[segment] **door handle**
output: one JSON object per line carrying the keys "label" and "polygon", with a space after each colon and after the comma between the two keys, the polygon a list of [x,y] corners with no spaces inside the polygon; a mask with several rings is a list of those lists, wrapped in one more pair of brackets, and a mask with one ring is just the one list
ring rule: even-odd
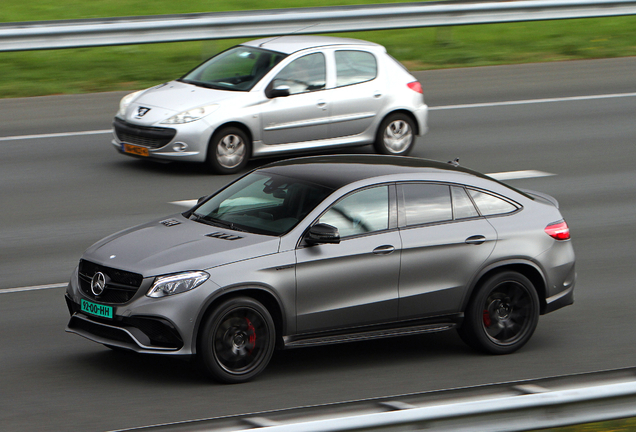
{"label": "door handle", "polygon": [[322,108],[322,110],[326,110],[326,107],[327,103],[328,102],[320,100],[322,101],[318,101],[317,104],[318,107]]}
{"label": "door handle", "polygon": [[376,91],[373,96],[375,98],[380,98],[382,95],[383,94],[378,91]]}
{"label": "door handle", "polygon": [[376,247],[373,251],[374,254],[379,255],[387,255],[391,253],[395,250],[395,247],[391,245],[381,245],[383,246]]}
{"label": "door handle", "polygon": [[486,238],[485,236],[481,235],[475,235],[468,237],[465,241],[466,244],[472,244],[479,245],[485,242]]}

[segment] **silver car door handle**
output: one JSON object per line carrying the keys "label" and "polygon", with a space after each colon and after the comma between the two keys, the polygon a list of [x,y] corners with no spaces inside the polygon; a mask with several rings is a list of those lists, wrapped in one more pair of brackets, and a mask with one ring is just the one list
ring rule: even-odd
{"label": "silver car door handle", "polygon": [[380,98],[382,95],[382,93],[378,92],[377,92],[373,94],[374,98]]}
{"label": "silver car door handle", "polygon": [[327,102],[325,101],[319,101],[316,105],[324,110],[326,109]]}
{"label": "silver car door handle", "polygon": [[486,237],[482,235],[475,235],[467,238],[465,241],[466,244],[473,244],[478,245],[484,243],[486,239]]}
{"label": "silver car door handle", "polygon": [[395,250],[395,247],[391,245],[385,245],[377,247],[373,250],[373,254],[380,255],[387,255],[391,253]]}

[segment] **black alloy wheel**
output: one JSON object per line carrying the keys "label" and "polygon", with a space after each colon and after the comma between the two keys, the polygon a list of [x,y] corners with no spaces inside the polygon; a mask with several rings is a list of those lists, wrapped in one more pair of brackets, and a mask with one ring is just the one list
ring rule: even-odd
{"label": "black alloy wheel", "polygon": [[255,300],[247,297],[237,297],[228,300],[219,305],[208,317],[204,322],[199,344],[199,351],[198,356],[204,372],[216,380],[225,383],[239,383],[248,381],[262,372],[269,362],[273,353],[275,342],[275,330],[273,321],[270,314],[264,306]]}
{"label": "black alloy wheel", "polygon": [[481,285],[473,297],[466,311],[464,321],[458,331],[463,340],[470,346],[478,350],[494,354],[506,354],[514,352],[527,343],[537,326],[539,314],[539,299],[535,288],[529,279],[517,272],[507,271],[492,276]]}

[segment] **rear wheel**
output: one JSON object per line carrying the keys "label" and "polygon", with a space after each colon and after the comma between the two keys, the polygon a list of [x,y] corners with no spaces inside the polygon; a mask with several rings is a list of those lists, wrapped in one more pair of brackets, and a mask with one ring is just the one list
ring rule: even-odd
{"label": "rear wheel", "polygon": [[251,143],[247,136],[241,129],[234,127],[225,127],[216,132],[213,136],[208,147],[207,161],[210,167],[216,172],[220,174],[232,174],[238,172],[245,167],[249,159],[251,151]]}
{"label": "rear wheel", "polygon": [[415,130],[413,120],[407,115],[403,113],[394,113],[385,118],[380,125],[374,146],[377,153],[388,155],[407,155],[413,148],[415,141]]}
{"label": "rear wheel", "polygon": [[260,303],[253,299],[245,297],[237,297],[228,300],[219,305],[208,317],[203,323],[198,354],[201,365],[205,373],[218,381],[226,383],[239,383],[248,381],[262,372],[269,362],[273,353],[275,341],[275,331],[273,321],[267,309]]}
{"label": "rear wheel", "polygon": [[506,354],[514,352],[527,343],[537,326],[539,314],[539,300],[536,290],[528,278],[516,272],[502,272],[487,279],[478,289],[467,308],[462,326],[459,330],[459,334],[468,345],[478,350],[494,354]]}

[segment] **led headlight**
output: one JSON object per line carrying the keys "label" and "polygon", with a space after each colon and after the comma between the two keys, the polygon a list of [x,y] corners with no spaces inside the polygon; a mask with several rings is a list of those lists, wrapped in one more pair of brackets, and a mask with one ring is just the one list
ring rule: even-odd
{"label": "led headlight", "polygon": [[192,122],[200,119],[210,114],[218,109],[219,105],[217,104],[210,105],[194,108],[180,113],[173,116],[161,122],[163,124],[180,124]]}
{"label": "led headlight", "polygon": [[124,117],[126,113],[127,108],[138,95],[144,91],[142,90],[128,94],[121,99],[120,104],[119,112],[120,116]]}
{"label": "led headlight", "polygon": [[148,297],[157,298],[176,294],[188,291],[193,289],[205,282],[209,277],[208,273],[201,271],[191,271],[187,272],[165,276],[161,276],[156,279],[152,286],[146,294]]}

